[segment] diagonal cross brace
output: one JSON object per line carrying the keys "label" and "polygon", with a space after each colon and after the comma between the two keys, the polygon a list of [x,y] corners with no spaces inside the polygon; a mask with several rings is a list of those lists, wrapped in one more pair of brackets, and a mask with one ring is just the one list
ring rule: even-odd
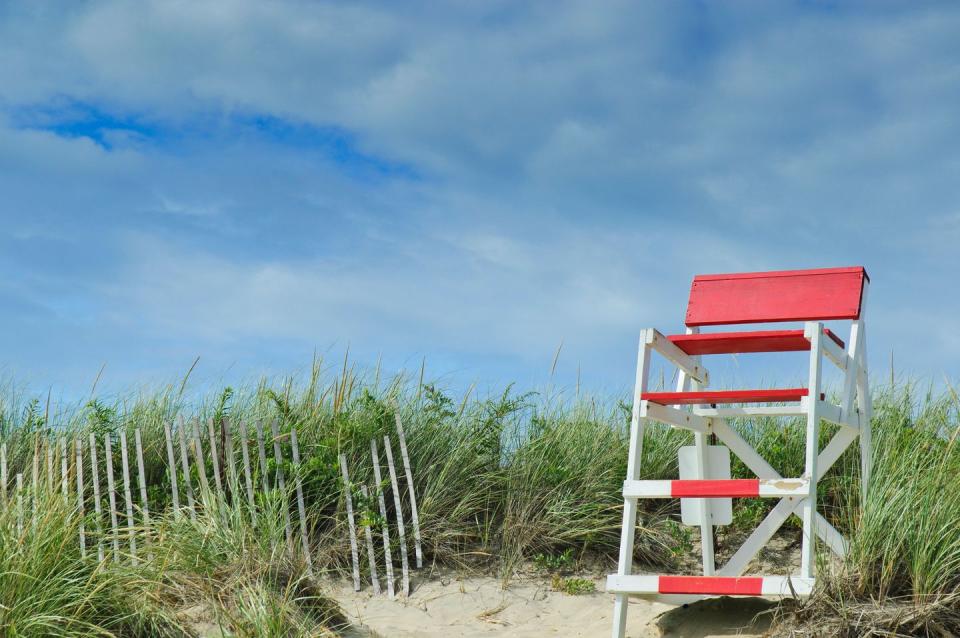
{"label": "diagonal cross brace", "polygon": [[[738,576],[742,574],[751,560],[793,513],[801,509],[806,499],[795,500],[792,496],[782,499],[758,526],[724,567],[716,572],[722,576]],[[724,420],[712,419],[714,433],[761,479],[777,479],[783,477]],[[842,427],[819,455],[816,474],[818,482],[857,437],[857,432]],[[815,529],[817,536],[821,537],[835,553],[841,556],[846,552],[846,539],[818,512],[815,517]]]}

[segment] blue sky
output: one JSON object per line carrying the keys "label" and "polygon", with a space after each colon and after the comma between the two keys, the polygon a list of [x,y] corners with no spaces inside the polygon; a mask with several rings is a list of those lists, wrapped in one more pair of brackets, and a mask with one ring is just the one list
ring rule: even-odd
{"label": "blue sky", "polygon": [[[891,352],[899,372],[935,381],[960,375],[957,284],[960,236],[960,8],[951,3],[705,2],[358,3],[225,1],[221,2],[79,2],[67,10],[38,3],[0,3],[0,374],[35,389],[82,396],[105,363],[102,388],[115,390],[178,379],[199,355],[198,385],[302,371],[315,351],[339,360],[348,344],[356,362],[372,366],[380,354],[387,372],[426,365],[452,385],[546,384],[557,345],[564,343],[554,382],[600,390],[621,390],[631,383],[637,332],[647,325],[680,330],[688,284],[695,273],[865,264],[871,274],[870,343],[874,375],[888,375]],[[717,362],[729,378],[802,379],[802,362],[727,360]]]}

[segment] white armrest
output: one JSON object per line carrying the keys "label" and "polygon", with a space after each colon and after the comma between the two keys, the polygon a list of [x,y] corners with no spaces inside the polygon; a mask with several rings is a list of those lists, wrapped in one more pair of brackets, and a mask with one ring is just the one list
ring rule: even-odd
{"label": "white armrest", "polygon": [[709,386],[709,373],[700,363],[684,352],[656,329],[649,329],[645,330],[646,338],[646,344],[676,365],[688,375],[705,386]]}

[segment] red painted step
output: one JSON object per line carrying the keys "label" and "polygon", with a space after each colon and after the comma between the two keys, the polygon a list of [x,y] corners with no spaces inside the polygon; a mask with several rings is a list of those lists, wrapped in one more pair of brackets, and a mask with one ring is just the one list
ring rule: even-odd
{"label": "red painted step", "polygon": [[[719,391],[715,390],[707,391],[679,392],[646,392],[641,395],[641,399],[662,405],[692,405],[715,404],[750,403],[795,402],[809,394],[807,387],[786,389],[731,390]],[[821,401],[825,396],[821,394]]]}
{"label": "red painted step", "polygon": [[671,480],[671,496],[675,498],[700,497],[714,498],[723,497],[739,498],[759,496],[760,488],[760,479],[706,479],[704,480]]}
{"label": "red painted step", "polygon": [[[742,353],[803,351],[810,350],[810,342],[805,338],[803,330],[776,330],[768,331],[732,332],[683,335],[673,335],[666,337],[688,355],[700,355]],[[845,347],[844,342],[828,329],[824,329],[824,334],[835,342],[841,348]]]}
{"label": "red painted step", "polygon": [[660,575],[659,580],[659,593],[666,594],[698,594],[744,596],[761,596],[763,588],[763,577],[709,577],[687,576],[674,576]]}

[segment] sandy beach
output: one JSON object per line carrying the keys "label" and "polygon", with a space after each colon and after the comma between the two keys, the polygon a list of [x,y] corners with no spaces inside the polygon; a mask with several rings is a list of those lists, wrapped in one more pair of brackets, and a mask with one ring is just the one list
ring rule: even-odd
{"label": "sandy beach", "polygon": [[[351,638],[404,638],[517,636],[522,637],[563,636],[589,638],[609,636],[613,599],[603,589],[603,579],[595,579],[596,594],[570,595],[552,590],[549,580],[534,578],[514,580],[504,589],[500,580],[488,577],[450,577],[418,583],[410,598],[391,600],[385,595],[375,596],[367,591],[356,593],[348,583],[339,584],[330,592],[338,601],[354,626],[343,634]],[[766,601],[753,599],[718,599],[694,604],[685,608],[634,598],[630,605],[627,635],[631,638],[681,637],[702,638],[728,636],[762,636],[767,624],[765,618],[754,623],[754,616],[770,606]]]}

